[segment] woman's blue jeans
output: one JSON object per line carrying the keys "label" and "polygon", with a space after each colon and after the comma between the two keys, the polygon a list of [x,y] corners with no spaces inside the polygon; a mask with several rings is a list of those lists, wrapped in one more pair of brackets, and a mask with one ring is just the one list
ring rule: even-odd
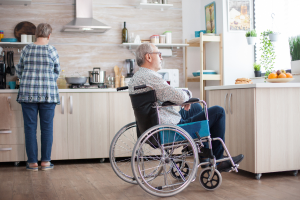
{"label": "woman's blue jeans", "polygon": [[[219,137],[220,138],[225,142],[225,112],[223,108],[219,106],[215,106],[208,108],[208,114],[209,124],[211,136],[213,138]],[[182,124],[199,121],[206,120],[204,111],[202,111],[202,106],[198,103],[193,103],[195,104],[191,104],[191,109],[188,111],[183,110],[185,109],[181,109],[179,113],[180,113],[182,118],[178,124]],[[212,147],[214,156],[218,159],[223,158],[223,155],[224,149],[220,141],[217,140],[212,142]]]}
{"label": "woman's blue jeans", "polygon": [[56,104],[54,103],[21,103],[22,107],[24,123],[25,136],[26,150],[28,159],[28,163],[38,163],[38,154],[37,137],[36,133],[37,127],[37,120],[38,112],[40,117],[41,139],[41,161],[51,161],[51,152],[53,140],[53,121],[55,108]]}

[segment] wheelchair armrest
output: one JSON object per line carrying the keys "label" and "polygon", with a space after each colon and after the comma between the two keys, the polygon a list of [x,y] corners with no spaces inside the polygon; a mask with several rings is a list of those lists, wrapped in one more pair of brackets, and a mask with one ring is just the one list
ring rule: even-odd
{"label": "wheelchair armrest", "polygon": [[125,87],[119,87],[118,86],[117,91],[120,91],[128,89],[128,86],[123,86]]}
{"label": "wheelchair armrest", "polygon": [[191,103],[199,102],[201,100],[198,98],[190,98],[188,101],[184,102],[184,104]]}
{"label": "wheelchair armrest", "polygon": [[176,104],[169,101],[165,101],[167,102],[162,103],[162,106],[169,106],[176,105]]}

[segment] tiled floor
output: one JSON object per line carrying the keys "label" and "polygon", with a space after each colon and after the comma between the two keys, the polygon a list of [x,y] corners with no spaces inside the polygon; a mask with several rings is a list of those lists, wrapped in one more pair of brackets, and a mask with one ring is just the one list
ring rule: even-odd
{"label": "tiled floor", "polygon": [[98,163],[94,160],[90,161],[84,160],[79,161],[69,161],[65,162],[57,161],[53,161],[55,168],[54,170],[33,172],[25,170],[25,165],[23,164],[19,167],[15,167],[9,163],[0,164],[0,199],[4,199],[8,200],[13,199],[29,199],[36,200],[51,199],[70,200],[87,199],[91,200],[96,199],[100,200],[105,199],[111,199],[115,200],[126,199],[136,200],[159,199],[167,199],[178,200],[186,199],[197,200],[240,199],[264,199],[270,200],[279,199],[293,199],[300,200],[300,176],[293,176],[292,172],[287,172],[263,174],[261,180],[254,180],[254,174],[242,171],[238,173],[222,173],[223,181],[221,187],[214,191],[206,191],[200,184],[198,179],[192,183],[182,192],[173,197],[163,198],[155,197],[146,193],[137,185],[128,184],[124,182],[116,176],[108,162],[104,163]]}

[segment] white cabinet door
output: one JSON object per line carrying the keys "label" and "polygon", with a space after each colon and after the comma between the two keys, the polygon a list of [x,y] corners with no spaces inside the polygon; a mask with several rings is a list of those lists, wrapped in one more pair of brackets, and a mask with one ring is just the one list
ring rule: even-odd
{"label": "white cabinet door", "polygon": [[109,123],[108,114],[109,112],[108,93],[68,93],[68,141],[69,159],[92,158],[97,158],[108,157],[109,131]]}

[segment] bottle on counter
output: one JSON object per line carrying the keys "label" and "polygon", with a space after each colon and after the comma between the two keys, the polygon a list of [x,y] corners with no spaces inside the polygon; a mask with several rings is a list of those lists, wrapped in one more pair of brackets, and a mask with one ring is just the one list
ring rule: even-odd
{"label": "bottle on counter", "polygon": [[1,41],[3,37],[4,39],[4,34],[3,30],[0,30],[0,41]]}
{"label": "bottle on counter", "polygon": [[59,89],[66,89],[67,87],[67,83],[65,79],[65,75],[64,70],[62,70],[57,80],[57,85]]}
{"label": "bottle on counter", "polygon": [[126,22],[124,22],[124,28],[122,30],[122,43],[128,43],[128,31],[126,27]]}

